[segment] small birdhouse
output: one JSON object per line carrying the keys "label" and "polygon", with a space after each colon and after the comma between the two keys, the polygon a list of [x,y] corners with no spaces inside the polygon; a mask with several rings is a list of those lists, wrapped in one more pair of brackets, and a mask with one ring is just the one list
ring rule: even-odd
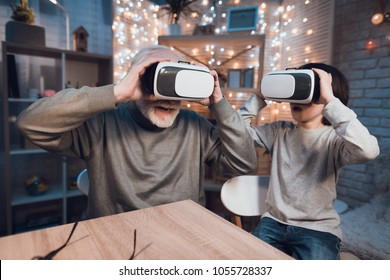
{"label": "small birdhouse", "polygon": [[88,37],[89,35],[85,28],[82,26],[81,26],[74,30],[73,35],[73,47],[75,51],[86,52],[88,51]]}

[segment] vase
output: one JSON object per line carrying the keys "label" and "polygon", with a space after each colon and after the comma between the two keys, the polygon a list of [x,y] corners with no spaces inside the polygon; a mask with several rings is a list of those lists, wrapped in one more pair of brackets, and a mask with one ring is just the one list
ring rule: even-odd
{"label": "vase", "polygon": [[36,46],[45,47],[45,31],[44,27],[39,26],[35,25],[31,25],[26,23],[12,20],[7,22],[5,27],[6,29],[6,41],[16,43],[25,44],[29,46]]}
{"label": "vase", "polygon": [[181,25],[176,23],[177,24],[168,24],[168,31],[169,35],[174,36],[181,35]]}

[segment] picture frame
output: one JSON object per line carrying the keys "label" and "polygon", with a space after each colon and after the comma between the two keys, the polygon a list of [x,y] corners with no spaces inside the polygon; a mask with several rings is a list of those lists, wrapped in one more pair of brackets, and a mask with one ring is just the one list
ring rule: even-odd
{"label": "picture frame", "polygon": [[242,87],[245,88],[253,88],[254,86],[254,68],[247,68],[242,70]]}
{"label": "picture frame", "polygon": [[228,88],[253,88],[254,84],[254,68],[246,68],[244,69],[229,69],[228,72],[228,79],[227,84]]}
{"label": "picture frame", "polygon": [[258,6],[247,6],[245,7],[234,7],[228,8],[227,15],[227,32],[233,31],[237,31],[256,30],[258,21]]}
{"label": "picture frame", "polygon": [[228,87],[231,88],[240,88],[241,86],[241,69],[229,69],[228,72]]}

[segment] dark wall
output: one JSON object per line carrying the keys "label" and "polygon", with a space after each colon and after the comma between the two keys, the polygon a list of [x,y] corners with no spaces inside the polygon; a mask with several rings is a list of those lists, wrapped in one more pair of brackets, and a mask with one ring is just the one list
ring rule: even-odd
{"label": "dark wall", "polygon": [[[361,121],[378,140],[381,148],[381,154],[379,158],[366,164],[347,166],[342,173],[339,182],[338,191],[339,197],[343,199],[352,207],[357,206],[369,200],[375,195],[380,193],[389,192],[390,180],[390,78],[390,23],[384,23],[377,25],[371,24],[371,17],[378,10],[377,1],[367,0],[336,0],[335,5],[333,54],[333,64],[341,70],[350,81],[350,98],[349,107],[355,111]],[[377,45],[371,50],[367,48],[367,43],[371,39]],[[390,1],[386,1],[387,5],[385,11],[390,11]]]}

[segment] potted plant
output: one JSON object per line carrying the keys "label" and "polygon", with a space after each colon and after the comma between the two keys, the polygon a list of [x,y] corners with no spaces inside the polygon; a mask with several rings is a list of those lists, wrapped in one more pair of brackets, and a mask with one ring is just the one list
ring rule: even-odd
{"label": "potted plant", "polygon": [[199,0],[167,0],[167,4],[160,7],[159,9],[160,17],[165,17],[163,16],[169,15],[169,23],[168,27],[170,30],[170,35],[179,35],[181,30],[179,23],[178,23],[182,15],[186,16],[190,16],[193,12],[194,13],[198,14],[198,11],[192,8],[191,5],[192,4],[198,1]]}
{"label": "potted plant", "polygon": [[35,14],[33,10],[33,9],[28,6],[27,0],[20,0],[20,4],[15,6],[11,4],[12,5],[10,5],[13,11],[12,17],[11,18],[16,21],[21,22],[23,22],[29,24],[33,24],[35,21]]}
{"label": "potted plant", "polygon": [[6,23],[6,41],[8,42],[21,43],[30,45],[45,46],[45,32],[44,28],[40,26],[34,25],[35,19],[35,15],[34,11],[28,4],[27,0],[20,0],[19,4],[15,6],[14,5],[10,5],[13,12],[11,16],[12,20]]}

